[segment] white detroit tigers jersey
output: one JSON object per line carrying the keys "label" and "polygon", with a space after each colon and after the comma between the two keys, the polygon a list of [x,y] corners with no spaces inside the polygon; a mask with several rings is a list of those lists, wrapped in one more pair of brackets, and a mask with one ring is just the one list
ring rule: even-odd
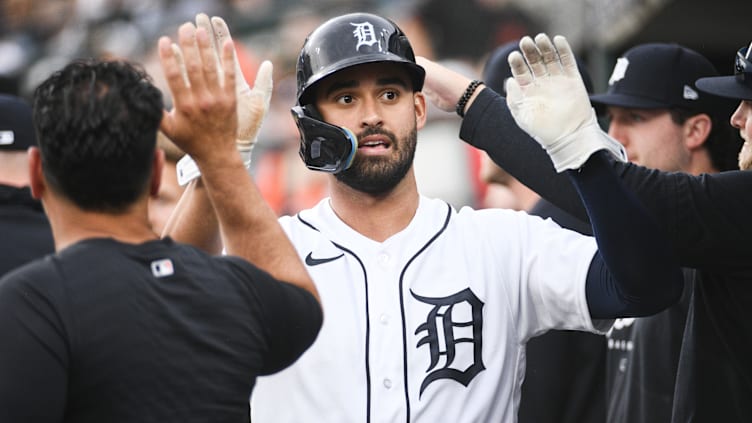
{"label": "white detroit tigers jersey", "polygon": [[258,378],[251,402],[252,422],[347,422],[515,422],[525,364],[524,345],[529,338],[552,328],[597,331],[589,316],[585,295],[585,278],[596,247],[595,240],[560,228],[554,223],[516,211],[462,209],[458,212],[442,201],[421,197],[417,213],[407,228],[382,243],[368,239],[339,220],[326,199],[312,209],[279,219],[314,279],[323,305],[324,323],[316,342],[295,364],[277,374]]}

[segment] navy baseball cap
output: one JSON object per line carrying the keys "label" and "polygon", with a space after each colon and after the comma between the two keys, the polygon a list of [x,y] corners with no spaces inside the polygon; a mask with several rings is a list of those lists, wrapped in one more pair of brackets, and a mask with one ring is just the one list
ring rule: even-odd
{"label": "navy baseball cap", "polygon": [[[508,56],[514,51],[520,51],[519,46],[519,41],[511,41],[496,48],[489,56],[483,68],[483,80],[485,85],[500,94],[506,95],[505,88],[505,81],[512,76],[510,66],[508,62]],[[575,58],[577,62],[579,72],[583,80],[588,93],[592,93],[593,89],[593,85],[592,80],[579,58]]]}
{"label": "navy baseball cap", "polygon": [[734,62],[734,76],[725,76],[702,78],[697,81],[697,87],[702,91],[727,98],[738,100],[752,100],[752,42],[749,47],[743,47],[736,54]]}
{"label": "navy baseball cap", "polygon": [[729,108],[722,99],[700,92],[694,83],[700,78],[719,75],[712,63],[702,55],[688,48],[672,43],[645,43],[629,49],[617,61],[610,78],[607,93],[590,95],[591,102],[597,105],[644,109],[659,109],[682,108],[710,114],[724,114]]}
{"label": "navy baseball cap", "polygon": [[36,141],[35,132],[32,121],[32,108],[27,102],[18,97],[4,94],[0,94],[0,151],[26,151],[28,147],[37,145]]}

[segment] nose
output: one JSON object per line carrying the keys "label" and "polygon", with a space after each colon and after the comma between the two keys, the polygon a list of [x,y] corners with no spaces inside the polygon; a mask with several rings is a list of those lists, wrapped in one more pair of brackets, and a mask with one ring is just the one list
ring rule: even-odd
{"label": "nose", "polygon": [[368,99],[363,102],[361,125],[362,128],[369,127],[380,126],[383,122],[380,109],[379,104],[375,99]]}
{"label": "nose", "polygon": [[622,144],[627,154],[629,160],[632,160],[633,154],[631,150],[631,146],[629,140],[629,130],[614,120],[613,119],[609,126],[608,131],[609,136],[616,140],[621,144]]}
{"label": "nose", "polygon": [[610,136],[622,144],[625,148],[628,147],[629,142],[628,141],[628,131],[626,131],[624,127],[614,120],[609,124],[608,132],[609,136]]}
{"label": "nose", "polygon": [[745,103],[746,102],[742,101],[737,108],[730,118],[730,122],[732,126],[738,129],[741,129],[745,127],[746,121],[745,114],[743,108],[745,107]]}

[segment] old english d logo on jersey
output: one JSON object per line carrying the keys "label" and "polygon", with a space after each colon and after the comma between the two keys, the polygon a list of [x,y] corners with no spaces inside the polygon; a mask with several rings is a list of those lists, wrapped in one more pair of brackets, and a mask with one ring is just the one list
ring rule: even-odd
{"label": "old english d logo on jersey", "polygon": [[361,47],[359,46],[365,45],[369,47],[378,42],[375,33],[373,25],[369,22],[364,22],[362,23],[349,23],[355,27],[353,34],[357,41],[355,49],[356,51]]}
{"label": "old english d logo on jersey", "polygon": [[[427,344],[430,355],[430,364],[427,370],[428,374],[424,379],[420,388],[421,395],[429,384],[440,379],[452,379],[466,386],[480,372],[485,369],[482,359],[482,327],[483,323],[482,312],[483,303],[468,288],[447,297],[433,298],[420,296],[411,291],[412,296],[422,302],[433,306],[427,316],[426,321],[417,328],[415,335],[424,332],[425,336],[418,341],[417,348]],[[468,348],[472,350],[472,354],[458,354],[458,349]],[[438,365],[443,357],[443,366]],[[473,358],[458,359],[458,357],[469,357]]]}

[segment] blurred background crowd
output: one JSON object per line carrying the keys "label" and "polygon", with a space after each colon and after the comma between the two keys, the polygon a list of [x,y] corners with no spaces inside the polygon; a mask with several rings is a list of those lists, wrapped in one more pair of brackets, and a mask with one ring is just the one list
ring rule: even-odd
{"label": "blurred background crowd", "polygon": [[[177,27],[200,12],[225,17],[238,44],[238,53],[246,79],[253,81],[258,63],[268,58],[275,66],[275,89],[270,110],[254,153],[253,171],[266,199],[279,214],[288,214],[310,206],[327,194],[324,175],[307,171],[298,157],[298,134],[288,111],[295,101],[295,60],[306,35],[328,17],[352,11],[374,11],[395,20],[408,35],[417,54],[434,59],[472,77],[479,77],[488,54],[497,46],[541,31],[566,35],[592,76],[596,92],[603,91],[615,58],[631,46],[646,41],[678,42],[707,56],[724,75],[731,72],[728,55],[751,37],[748,17],[752,15],[752,2],[745,0],[485,0],[61,0],[2,0],[0,11],[0,92],[29,98],[37,83],[72,59],[86,56],[123,58],[142,64],[160,87],[164,87],[155,54],[156,40],[161,35],[175,36]],[[415,167],[423,194],[443,198],[457,206],[525,208],[513,193],[491,191],[480,175],[483,157],[470,146],[456,141],[461,120],[456,115],[430,109],[428,127],[420,132]],[[179,196],[179,189],[172,188],[171,198]],[[180,157],[179,150],[167,156]],[[170,142],[160,140],[167,149]]]}

